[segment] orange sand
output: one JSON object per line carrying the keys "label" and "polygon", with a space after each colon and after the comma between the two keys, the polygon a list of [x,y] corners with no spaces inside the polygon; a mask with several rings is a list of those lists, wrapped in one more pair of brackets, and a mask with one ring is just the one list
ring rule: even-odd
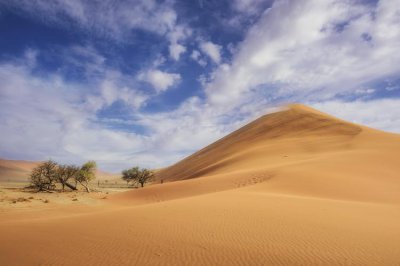
{"label": "orange sand", "polygon": [[400,265],[400,145],[400,136],[379,131],[342,121],[301,105],[293,105],[288,108],[261,118],[168,168],[160,170],[158,175],[165,183],[112,195],[100,205],[74,205],[51,209],[38,207],[34,210],[22,212],[4,211],[0,213],[0,265],[263,265]]}

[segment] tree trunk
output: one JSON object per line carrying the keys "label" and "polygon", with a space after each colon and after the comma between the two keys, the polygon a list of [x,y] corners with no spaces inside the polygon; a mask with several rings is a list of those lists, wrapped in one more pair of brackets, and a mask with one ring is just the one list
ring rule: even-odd
{"label": "tree trunk", "polygon": [[66,182],[65,181],[65,185],[72,190],[77,190],[77,188],[70,184]]}
{"label": "tree trunk", "polygon": [[81,183],[82,185],[83,186],[84,186],[87,192],[90,193],[90,189],[88,185],[89,184],[85,184]]}
{"label": "tree trunk", "polygon": [[144,182],[142,182],[140,183],[142,188],[144,187]]}

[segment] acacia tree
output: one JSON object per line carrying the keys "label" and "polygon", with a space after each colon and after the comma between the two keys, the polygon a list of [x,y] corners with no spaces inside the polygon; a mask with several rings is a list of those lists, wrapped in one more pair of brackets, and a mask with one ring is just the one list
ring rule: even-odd
{"label": "acacia tree", "polygon": [[90,193],[89,182],[95,179],[95,175],[96,167],[97,167],[96,162],[92,161],[89,161],[83,165],[76,174],[75,176],[75,180],[83,186],[84,186],[87,192]]}
{"label": "acacia tree", "polygon": [[31,186],[38,189],[38,191],[48,191],[48,192],[55,189],[55,184],[57,181],[57,163],[51,160],[50,160],[40,164],[32,170],[30,177],[31,181]]}
{"label": "acacia tree", "polygon": [[134,182],[139,183],[143,188],[145,183],[147,183],[152,180],[153,176],[154,176],[153,172],[147,169],[139,169],[139,167],[133,167],[133,168],[122,171],[122,179],[126,181],[129,185],[129,182]]}
{"label": "acacia tree", "polygon": [[144,187],[144,184],[150,181],[151,181],[154,176],[154,173],[150,170],[146,169],[142,169],[137,179],[137,182],[141,184],[141,187]]}
{"label": "acacia tree", "polygon": [[129,185],[129,182],[133,182],[135,181],[135,177],[139,175],[139,171],[140,171],[138,167],[133,167],[133,168],[125,170],[122,171],[122,179],[127,182],[127,185]]}
{"label": "acacia tree", "polygon": [[74,186],[68,183],[68,180],[76,176],[78,173],[80,169],[77,166],[73,165],[59,165],[57,171],[57,180],[62,186],[62,191],[65,191],[65,186],[66,186],[73,190],[77,190],[76,184],[75,186]]}

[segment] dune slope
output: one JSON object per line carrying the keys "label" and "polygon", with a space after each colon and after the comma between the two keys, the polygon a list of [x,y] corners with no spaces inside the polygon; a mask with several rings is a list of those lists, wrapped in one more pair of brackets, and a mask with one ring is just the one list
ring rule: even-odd
{"label": "dune slope", "polygon": [[159,177],[166,182],[110,196],[103,206],[98,206],[90,212],[79,210],[79,205],[71,206],[71,215],[58,216],[50,210],[42,209],[25,215],[3,212],[0,218],[0,265],[38,264],[51,265],[231,265],[398,265],[400,261],[400,194],[400,136],[375,130],[343,121],[301,105],[292,105],[282,111],[264,116],[170,167],[160,170]]}
{"label": "dune slope", "polygon": [[26,161],[10,160],[0,159],[0,181],[24,181],[28,180],[30,171],[35,167],[36,167],[39,162],[30,161]]}
{"label": "dune slope", "polygon": [[[270,144],[277,143],[281,144],[285,140],[299,139],[300,143],[295,143],[296,148],[304,142],[309,140],[318,139],[318,143],[319,149],[326,149],[327,143],[320,143],[318,137],[330,138],[334,137],[338,138],[338,142],[342,144],[344,138],[350,138],[358,134],[362,131],[361,127],[320,113],[307,107],[300,105],[291,105],[286,110],[266,115],[256,120],[214,143],[201,150],[172,166],[164,169],[160,171],[160,175],[163,179],[173,181],[193,178],[195,177],[213,174],[227,167],[232,170],[242,168],[235,163],[235,158],[241,155],[240,162],[253,161],[254,156],[242,156],[245,154],[252,153],[260,157],[269,158],[267,156],[276,155],[276,151],[270,150]],[[284,153],[294,149],[280,146],[278,153]]]}

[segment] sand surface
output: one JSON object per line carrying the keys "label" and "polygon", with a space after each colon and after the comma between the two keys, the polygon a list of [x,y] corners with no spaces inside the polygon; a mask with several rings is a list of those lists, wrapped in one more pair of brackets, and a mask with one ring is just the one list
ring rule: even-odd
{"label": "sand surface", "polygon": [[[156,176],[165,183],[108,195],[102,200],[102,195],[82,196],[91,198],[70,204],[54,201],[33,205],[29,208],[15,208],[30,202],[5,203],[0,206],[0,265],[400,265],[400,136],[375,130],[337,119],[301,105],[293,105],[288,108],[261,118],[170,167],[161,169]],[[0,196],[9,197],[11,192],[0,187]]]}

